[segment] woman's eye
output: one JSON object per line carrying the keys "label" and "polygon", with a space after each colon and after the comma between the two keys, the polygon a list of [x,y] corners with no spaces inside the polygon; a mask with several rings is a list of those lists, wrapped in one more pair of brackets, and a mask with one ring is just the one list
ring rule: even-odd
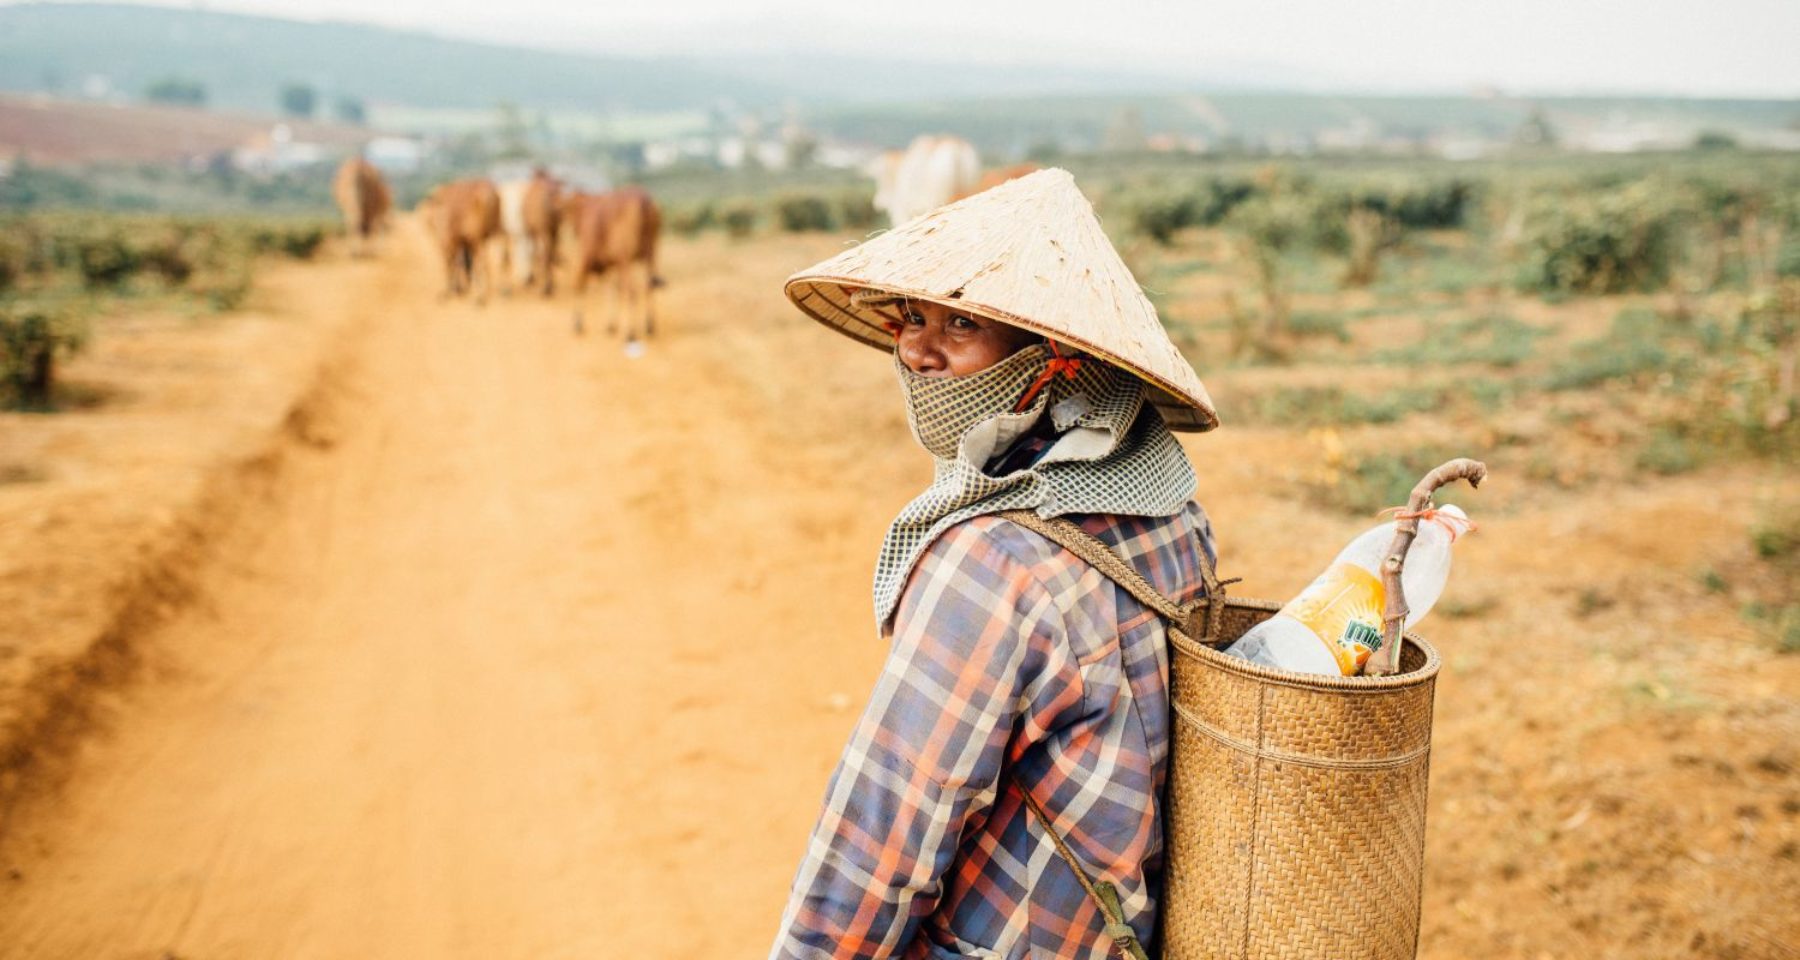
{"label": "woman's eye", "polygon": [[904,322],[910,325],[922,325],[926,322],[923,315],[915,312],[902,313],[902,318]]}
{"label": "woman's eye", "polygon": [[949,323],[952,328],[964,332],[979,330],[980,326],[976,321],[967,316],[956,315],[951,317]]}

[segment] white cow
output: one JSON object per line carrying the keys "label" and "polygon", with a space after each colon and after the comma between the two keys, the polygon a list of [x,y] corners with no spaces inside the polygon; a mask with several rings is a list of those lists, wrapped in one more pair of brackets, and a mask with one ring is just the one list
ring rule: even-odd
{"label": "white cow", "polygon": [[526,193],[531,184],[531,179],[515,179],[498,183],[502,236],[502,262],[508,265],[504,272],[509,284],[526,285],[530,283],[534,258],[534,240],[527,227],[524,210]]}
{"label": "white cow", "polygon": [[891,151],[879,158],[874,173],[878,182],[874,205],[887,213],[892,224],[897,226],[974,191],[981,177],[979,156],[971,144],[959,137],[940,135],[922,135],[914,139],[903,154]]}

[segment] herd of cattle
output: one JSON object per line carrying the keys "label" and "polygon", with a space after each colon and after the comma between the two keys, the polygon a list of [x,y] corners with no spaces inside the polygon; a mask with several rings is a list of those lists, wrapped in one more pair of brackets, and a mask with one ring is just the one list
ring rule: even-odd
{"label": "herd of cattle", "polygon": [[[444,269],[443,297],[469,295],[482,302],[501,283],[535,289],[547,297],[553,295],[562,235],[566,230],[576,250],[572,282],[578,299],[592,277],[611,278],[616,292],[609,332],[622,332],[630,343],[655,332],[651,291],[657,284],[655,261],[661,214],[648,192],[634,186],[597,194],[569,190],[540,168],[527,179],[497,183],[485,178],[461,179],[439,185],[419,204],[420,215]],[[333,183],[333,194],[343,214],[353,254],[360,256],[392,208],[391,192],[376,167],[354,155],[341,165]],[[577,331],[583,328],[579,309],[576,314]]]}
{"label": "herd of cattle", "polygon": [[[635,185],[595,194],[571,189],[540,168],[527,178],[500,182],[482,178],[461,179],[437,186],[418,207],[445,271],[443,297],[471,295],[481,302],[495,289],[496,273],[508,287],[514,284],[552,296],[564,232],[575,249],[571,280],[578,300],[592,277],[611,278],[614,294],[609,333],[622,329],[629,345],[654,333],[653,290],[661,284],[654,267],[662,213],[648,193]],[[1038,168],[1028,163],[983,173],[974,147],[960,138],[930,135],[917,137],[906,150],[884,153],[869,172],[877,179],[875,204],[895,225]],[[333,194],[343,213],[353,255],[362,255],[392,208],[392,194],[378,170],[358,155],[350,157],[339,169],[333,183]],[[577,333],[584,329],[579,307],[574,317]]]}

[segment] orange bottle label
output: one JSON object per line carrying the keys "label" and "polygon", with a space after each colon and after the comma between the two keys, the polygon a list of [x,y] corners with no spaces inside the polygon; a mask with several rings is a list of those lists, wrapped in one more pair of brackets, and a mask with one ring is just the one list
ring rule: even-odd
{"label": "orange bottle label", "polygon": [[1304,624],[1323,642],[1336,661],[1343,676],[1358,674],[1372,652],[1380,647],[1382,640],[1382,612],[1385,601],[1385,591],[1380,579],[1356,564],[1340,563],[1330,568],[1287,605],[1283,612]]}

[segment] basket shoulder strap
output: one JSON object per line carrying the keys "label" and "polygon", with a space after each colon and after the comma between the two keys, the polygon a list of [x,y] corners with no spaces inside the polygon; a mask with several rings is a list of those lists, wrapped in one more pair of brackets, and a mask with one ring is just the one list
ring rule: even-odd
{"label": "basket shoulder strap", "polygon": [[997,516],[1029,529],[1066,548],[1124,589],[1140,602],[1196,639],[1211,637],[1213,625],[1219,623],[1225,597],[1222,583],[1204,549],[1198,550],[1198,560],[1206,595],[1185,607],[1158,591],[1133,567],[1102,541],[1086,532],[1073,522],[1061,517],[1046,519],[1027,509],[999,512]]}
{"label": "basket shoulder strap", "polygon": [[1068,863],[1085,892],[1096,905],[1105,923],[1105,935],[1112,940],[1120,955],[1130,960],[1148,960],[1147,952],[1138,939],[1135,930],[1123,919],[1123,908],[1116,889],[1110,882],[1092,880],[1053,826],[1048,815],[1022,782],[1016,782],[1021,795],[1030,811],[1035,815],[1052,841],[1059,855]]}

